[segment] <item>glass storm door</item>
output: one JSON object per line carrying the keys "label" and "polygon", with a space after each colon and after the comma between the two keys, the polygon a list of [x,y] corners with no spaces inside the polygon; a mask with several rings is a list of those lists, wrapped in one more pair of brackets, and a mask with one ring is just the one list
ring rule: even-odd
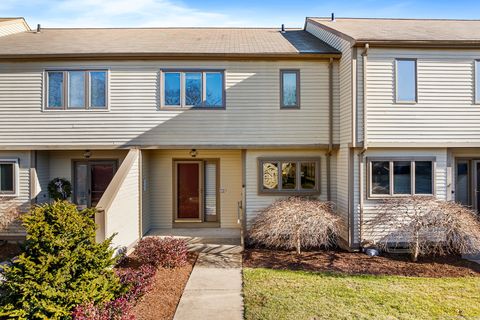
{"label": "glass storm door", "polygon": [[95,207],[100,200],[112,179],[116,171],[116,161],[80,161],[75,163],[74,174],[74,201],[80,208]]}
{"label": "glass storm door", "polygon": [[176,218],[180,220],[188,220],[201,221],[202,217],[202,201],[201,176],[202,162],[185,161],[183,162],[176,162]]}
{"label": "glass storm door", "polygon": [[478,211],[480,212],[480,161],[474,161],[474,208]]}

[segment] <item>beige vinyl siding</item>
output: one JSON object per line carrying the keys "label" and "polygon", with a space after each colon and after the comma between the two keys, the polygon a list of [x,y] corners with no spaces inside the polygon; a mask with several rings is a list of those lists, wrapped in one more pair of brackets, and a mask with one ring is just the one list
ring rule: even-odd
{"label": "beige vinyl siding", "polygon": [[[314,197],[323,200],[327,200],[326,165],[326,150],[314,150],[310,149],[300,150],[291,150],[282,149],[278,150],[246,150],[246,211],[247,227],[249,227],[259,211],[267,207],[278,199],[283,199],[288,198],[288,195],[284,196],[270,195],[258,195],[258,158],[266,157],[271,158],[279,157],[284,158],[293,157],[291,158],[312,157],[316,157],[320,158],[320,184],[321,194]],[[336,167],[335,153],[332,157],[332,168]],[[332,174],[332,186],[336,183],[335,174]],[[332,196],[336,189],[333,186],[332,191]]]}
{"label": "beige vinyl siding", "polygon": [[332,166],[332,172],[336,172],[336,179],[334,180],[334,184],[336,187],[336,209],[338,214],[342,219],[343,225],[341,237],[346,240],[349,239],[348,231],[349,207],[349,176],[350,178],[349,169],[349,165],[350,149],[344,146],[345,147],[341,147],[337,153],[337,158],[336,167]]}
{"label": "beige vinyl siding", "polygon": [[147,182],[149,189],[151,204],[150,214],[151,228],[171,228],[172,224],[174,208],[173,189],[173,160],[198,160],[219,159],[220,173],[220,185],[218,186],[220,190],[220,208],[219,212],[221,225],[222,228],[239,228],[242,226],[237,223],[237,202],[242,200],[242,167],[241,150],[211,150],[197,149],[197,155],[195,159],[190,156],[190,150],[150,150],[149,163],[149,169],[150,173]]}
{"label": "beige vinyl siding", "polygon": [[[381,149],[371,148],[365,153],[364,170],[364,184],[365,196],[363,220],[363,225],[364,225],[376,217],[376,208],[381,201],[382,200],[371,199],[367,199],[368,190],[367,175],[367,158],[372,157],[386,157],[394,159],[396,157],[430,157],[436,159],[434,176],[435,182],[435,194],[438,199],[445,200],[447,199],[447,148],[439,149],[409,149],[403,148],[389,149],[385,148]],[[355,223],[354,236],[358,242],[360,235],[359,224],[359,185],[357,180],[354,184],[355,195],[354,202]],[[368,233],[369,229],[364,229],[362,239],[368,239],[371,235]],[[356,167],[358,168],[358,156],[355,157]],[[354,169],[357,172],[353,174],[358,177],[358,169]]]}
{"label": "beige vinyl siding", "polygon": [[142,168],[142,178],[140,182],[141,183],[142,197],[142,233],[145,234],[150,230],[151,226],[151,214],[150,205],[151,207],[150,187],[149,183],[151,171],[150,166],[151,158],[150,152],[146,150],[141,150]]}
{"label": "beige vinyl siding", "polygon": [[48,151],[36,151],[36,172],[40,188],[37,193],[36,198],[37,203],[45,203],[49,201],[48,185],[50,181],[50,167],[49,169],[50,164],[49,153]]}
{"label": "beige vinyl siding", "polygon": [[[398,146],[410,146],[413,142],[419,146],[450,146],[454,147],[469,146],[480,146],[480,106],[474,103],[474,60],[480,58],[480,50],[412,49],[386,49],[374,48],[369,51],[368,62],[367,88],[368,100],[368,140],[370,146],[384,146],[394,143]],[[395,76],[394,67],[396,58],[412,58],[417,59],[418,94],[418,104],[398,104],[394,103],[395,95]]]}
{"label": "beige vinyl siding", "polygon": [[[18,172],[16,172],[17,177],[15,183],[18,184],[16,188],[18,192],[16,196],[0,196],[0,215],[7,214],[7,210],[10,208],[17,208],[22,214],[28,211],[31,205],[30,198],[30,160],[31,162],[30,151],[0,151],[0,160],[18,160]],[[8,236],[21,235],[25,234],[24,230],[19,221],[15,221],[2,230],[0,230],[0,236]]]}
{"label": "beige vinyl siding", "polygon": [[[105,211],[105,230],[106,238],[116,234],[112,242],[112,247],[116,248],[120,248],[124,247],[129,248],[140,238],[140,213],[139,209],[140,203],[139,184],[140,166],[139,151],[134,149],[128,152],[134,153],[134,161],[129,170],[125,172],[120,167],[116,175],[124,173],[125,177],[120,186],[108,186],[119,189],[112,199],[110,207]],[[108,193],[108,189],[104,195],[105,197]],[[127,164],[126,160],[123,164]]]}
{"label": "beige vinyl siding", "polygon": [[[328,144],[329,135],[328,116],[329,97],[328,60],[310,61],[190,61],[66,62],[20,63],[0,63],[0,148],[17,148],[30,146],[37,149],[49,148],[53,145],[68,148],[113,148],[133,146],[187,147],[204,145],[208,146],[307,145]],[[52,68],[109,68],[109,111],[42,111],[42,92],[43,70]],[[177,68],[224,69],[226,86],[226,110],[195,110],[191,109],[175,110],[160,109],[160,94],[159,71],[163,68]],[[279,69],[299,69],[301,74],[301,108],[297,110],[280,110]]]}
{"label": "beige vinyl siding", "polygon": [[0,37],[4,36],[8,36],[8,35],[26,31],[28,30],[27,27],[23,21],[24,20],[17,19],[15,20],[11,20],[0,22]]}
{"label": "beige vinyl siding", "polygon": [[307,21],[306,30],[323,41],[342,52],[342,56],[339,63],[339,129],[339,138],[340,144],[347,144],[352,142],[352,115],[353,95],[352,76],[353,72],[352,68],[353,51],[350,42],[312,23]]}

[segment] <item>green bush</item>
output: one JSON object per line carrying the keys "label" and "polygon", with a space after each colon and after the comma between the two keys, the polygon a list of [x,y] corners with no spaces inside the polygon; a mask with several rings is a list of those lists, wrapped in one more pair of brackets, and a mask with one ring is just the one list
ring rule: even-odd
{"label": "green bush", "polygon": [[12,319],[70,319],[72,310],[75,306],[86,303],[101,303],[112,300],[122,289],[118,278],[112,269],[115,263],[114,253],[110,246],[112,238],[100,243],[96,243],[95,236],[94,209],[87,209],[79,212],[74,204],[64,201],[60,201],[35,207],[22,218],[27,235],[22,254],[11,266],[6,268],[4,272],[5,281],[1,286],[1,298],[0,315]]}

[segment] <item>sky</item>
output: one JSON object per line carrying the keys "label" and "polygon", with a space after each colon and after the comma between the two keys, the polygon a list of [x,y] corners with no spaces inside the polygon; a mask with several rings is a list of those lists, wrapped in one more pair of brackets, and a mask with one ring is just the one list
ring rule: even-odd
{"label": "sky", "polygon": [[38,23],[45,27],[213,27],[277,27],[284,23],[286,27],[303,27],[305,16],[329,16],[333,11],[337,17],[384,17],[480,19],[480,0],[401,0],[397,1],[389,0],[331,0],[327,1],[317,0],[243,0],[239,1],[225,0],[203,0],[199,1],[185,0],[181,1],[173,0],[0,0],[0,17],[10,17],[23,16],[33,29]]}

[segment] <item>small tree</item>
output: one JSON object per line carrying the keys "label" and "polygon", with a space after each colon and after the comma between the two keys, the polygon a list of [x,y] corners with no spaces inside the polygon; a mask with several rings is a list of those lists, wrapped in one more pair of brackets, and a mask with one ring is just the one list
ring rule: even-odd
{"label": "small tree", "polygon": [[439,200],[433,197],[414,196],[384,200],[376,209],[377,215],[365,224],[372,237],[371,241],[383,248],[405,246],[409,249],[413,261],[417,261],[420,255],[469,254],[480,252],[480,222],[475,212],[461,204]]}
{"label": "small tree", "polygon": [[295,248],[297,253],[300,254],[302,248],[327,247],[334,245],[339,227],[339,218],[334,214],[332,203],[298,197],[292,197],[285,200],[278,200],[258,214],[248,234],[249,242],[254,245],[256,244],[274,248],[289,249]]}
{"label": "small tree", "polygon": [[2,291],[0,311],[0,315],[15,319],[70,319],[71,310],[76,306],[85,303],[102,303],[113,299],[115,295],[120,289],[120,284],[112,269],[115,262],[112,249],[110,249],[111,239],[101,243],[95,243],[95,236],[94,209],[87,209],[79,212],[74,204],[63,201],[53,203],[35,207],[27,214],[22,217],[27,236],[24,246],[24,250],[17,260],[10,266],[5,268],[3,273],[5,280],[1,287]]}

